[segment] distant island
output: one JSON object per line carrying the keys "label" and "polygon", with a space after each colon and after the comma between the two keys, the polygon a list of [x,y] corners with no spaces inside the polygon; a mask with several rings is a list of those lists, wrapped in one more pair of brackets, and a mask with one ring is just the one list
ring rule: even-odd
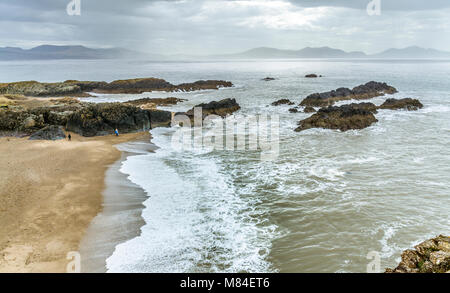
{"label": "distant island", "polygon": [[288,50],[265,47],[251,49],[247,51],[234,54],[229,54],[202,56],[194,56],[182,54],[174,55],[165,55],[140,52],[121,48],[90,48],[83,46],[68,46],[42,45],[37,47],[29,49],[24,49],[16,47],[0,47],[0,61],[23,60],[48,60],[71,59],[136,59],[159,60],[187,60],[191,59],[202,60],[233,59],[284,59],[307,58],[357,58],[366,59],[370,58],[397,59],[443,59],[450,58],[450,52],[442,51],[434,49],[428,49],[415,46],[400,49],[394,48],[388,49],[380,53],[370,55],[360,51],[347,52],[343,50],[327,47],[308,47],[298,50]]}

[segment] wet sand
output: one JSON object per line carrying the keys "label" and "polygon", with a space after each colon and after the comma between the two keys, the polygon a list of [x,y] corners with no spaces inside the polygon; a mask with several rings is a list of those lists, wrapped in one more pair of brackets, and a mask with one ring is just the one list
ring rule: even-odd
{"label": "wet sand", "polygon": [[146,223],[141,216],[144,207],[143,203],[147,198],[146,192],[140,187],[131,182],[126,175],[120,172],[121,164],[131,155],[137,155],[130,151],[141,147],[140,151],[147,152],[152,152],[156,147],[148,139],[144,139],[118,145],[117,148],[129,151],[123,151],[121,159],[117,161],[108,168],[105,177],[105,181],[106,187],[103,193],[103,209],[92,221],[80,245],[81,263],[81,272],[92,273],[102,273],[107,271],[106,264],[106,259],[112,255],[117,245],[140,235],[141,231],[140,228]]}
{"label": "wet sand", "polygon": [[113,145],[142,138],[150,139],[148,133],[123,134],[119,137],[112,136],[85,138],[72,134],[72,141],[30,141],[25,138],[0,138],[0,209],[0,268],[0,272],[65,272],[68,263],[67,252],[78,251],[81,240],[90,224],[102,209],[103,198],[102,193],[105,187],[104,175],[109,166],[121,158],[121,152]]}

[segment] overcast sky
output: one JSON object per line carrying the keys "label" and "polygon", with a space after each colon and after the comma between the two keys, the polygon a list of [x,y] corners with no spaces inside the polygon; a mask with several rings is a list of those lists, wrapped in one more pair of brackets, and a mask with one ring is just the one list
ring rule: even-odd
{"label": "overcast sky", "polygon": [[209,54],[232,53],[263,46],[287,49],[298,49],[308,46],[328,46],[349,51],[363,51],[367,53],[375,53],[391,47],[403,47],[415,45],[450,51],[450,0],[381,0],[381,16],[368,16],[366,8],[370,0],[285,0],[213,1],[193,0],[171,1],[119,0],[81,0],[81,16],[69,16],[66,11],[66,7],[70,0],[0,0],[0,46],[17,46],[27,48],[43,44],[80,44],[92,47],[122,47],[152,53],[175,54],[179,53],[194,54]]}

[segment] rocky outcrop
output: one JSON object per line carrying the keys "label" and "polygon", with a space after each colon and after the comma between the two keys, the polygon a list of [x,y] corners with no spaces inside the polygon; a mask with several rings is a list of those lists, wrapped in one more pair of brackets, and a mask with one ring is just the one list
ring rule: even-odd
{"label": "rocky outcrop", "polygon": [[155,109],[149,109],[151,110],[146,110],[149,115],[151,124],[151,128],[160,127],[171,127],[172,113],[168,111],[159,110]]}
{"label": "rocky outcrop", "polygon": [[38,131],[32,134],[29,138],[29,140],[58,140],[65,139],[66,137],[62,127],[54,125],[50,125],[45,127]]}
{"label": "rocky outcrop", "polygon": [[102,103],[96,104],[90,103],[81,109],[71,114],[68,118],[66,126],[66,130],[77,133],[83,136],[95,136],[113,134],[116,128],[122,133],[150,130],[150,117],[147,111],[141,109],[131,105],[120,103]]}
{"label": "rocky outcrop", "polygon": [[377,112],[377,108],[378,108],[375,104],[371,103],[350,103],[352,104],[347,104],[351,107],[355,109],[362,109],[370,112],[374,114],[378,113]]}
{"label": "rocky outcrop", "polygon": [[386,109],[397,110],[402,109],[410,111],[414,111],[423,108],[423,105],[419,100],[410,98],[398,99],[390,98],[385,101],[380,107],[379,105],[379,109]]}
{"label": "rocky outcrop", "polygon": [[395,88],[384,83],[376,82],[372,81],[362,85],[358,86],[352,89],[346,88],[339,88],[335,90],[327,92],[319,93],[312,94],[305,98],[300,104],[301,106],[324,107],[332,105],[338,101],[355,99],[356,100],[368,99],[387,94],[392,94],[398,92]]}
{"label": "rocky outcrop", "polygon": [[177,103],[186,101],[186,99],[182,99],[173,97],[168,97],[170,98],[144,98],[135,100],[131,100],[126,102],[125,103],[133,105],[141,108],[142,109],[156,109],[157,106],[165,106],[176,105]]}
{"label": "rocky outcrop", "polygon": [[220,101],[213,101],[209,103],[204,103],[196,106],[185,113],[188,116],[193,117],[194,113],[194,108],[202,108],[202,113],[203,117],[207,116],[208,115],[217,115],[223,118],[239,110],[240,108],[239,104],[237,103],[235,99],[232,99],[228,98]]}
{"label": "rocky outcrop", "polygon": [[375,117],[372,112],[353,105],[344,105],[339,107],[331,106],[321,109],[316,113],[310,117],[301,121],[298,123],[299,127],[294,131],[299,132],[307,129],[314,128],[337,129],[344,131],[354,129],[362,129],[368,127],[378,121]]}
{"label": "rocky outcrop", "polygon": [[30,134],[46,126],[45,120],[43,115],[38,115],[28,112],[30,111],[19,109],[20,110],[0,109],[0,131],[5,132],[19,132],[25,134]]}
{"label": "rocky outcrop", "polygon": [[298,108],[294,107],[295,108],[290,108],[289,111],[291,113],[298,113],[299,112]]}
{"label": "rocky outcrop", "polygon": [[271,77],[266,77],[261,80],[263,81],[272,81],[276,79],[272,77]]}
{"label": "rocky outcrop", "polygon": [[322,77],[322,75],[312,74],[308,74],[304,76],[306,77],[304,78],[315,78]]}
{"label": "rocky outcrop", "polygon": [[292,105],[296,104],[288,99],[281,99],[277,101],[276,101],[271,104],[272,106],[287,105]]}
{"label": "rocky outcrop", "polygon": [[83,93],[81,89],[77,84],[59,83],[40,83],[36,81],[28,81],[24,82],[16,82],[12,83],[0,84],[0,94],[9,94],[40,97],[43,96],[88,96],[87,94]]}
{"label": "rocky outcrop", "polygon": [[218,89],[224,87],[230,87],[234,85],[231,82],[218,80],[202,80],[191,83],[186,83],[174,85],[162,79],[154,78],[139,78],[137,79],[117,80],[109,83],[101,81],[86,81],[68,80],[64,82],[56,83],[42,83],[35,81],[29,81],[10,83],[6,83],[0,84],[0,94],[17,94],[27,96],[33,96],[37,97],[46,96],[52,97],[65,96],[74,96],[78,97],[89,96],[88,92],[119,94],[139,94],[144,92],[159,91],[188,91]]}
{"label": "rocky outcrop", "polygon": [[308,106],[306,107],[305,107],[303,111],[305,112],[303,113],[313,113],[317,111],[312,107]]}
{"label": "rocky outcrop", "polygon": [[172,91],[184,91],[186,92],[200,90],[217,90],[221,88],[233,87],[232,83],[228,81],[218,80],[201,80],[193,83],[183,83],[176,86],[175,87]]}
{"label": "rocky outcrop", "polygon": [[441,235],[437,237],[423,242],[415,246],[413,250],[406,250],[402,253],[400,265],[393,269],[387,269],[385,273],[450,273],[450,237]]}

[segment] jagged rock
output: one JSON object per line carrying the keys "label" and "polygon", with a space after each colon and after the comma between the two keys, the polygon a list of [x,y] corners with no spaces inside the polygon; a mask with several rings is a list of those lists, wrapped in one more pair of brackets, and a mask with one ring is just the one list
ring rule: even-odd
{"label": "jagged rock", "polygon": [[34,133],[30,136],[29,140],[59,140],[67,138],[61,126],[50,125],[52,126],[47,126],[38,131]]}
{"label": "jagged rock", "polygon": [[263,81],[272,81],[276,79],[272,77],[271,77],[266,77],[261,80]]}
{"label": "jagged rock", "polygon": [[406,250],[402,253],[400,265],[393,269],[387,269],[385,273],[445,273],[450,271],[450,237],[441,235],[437,237],[423,242],[415,246],[415,250]]}
{"label": "jagged rock", "polygon": [[304,108],[304,113],[313,113],[317,111],[312,107],[308,106]]}
{"label": "jagged rock", "polygon": [[293,107],[295,108],[290,108],[289,111],[291,113],[298,113],[298,111],[299,113],[298,108]]}
{"label": "jagged rock", "polygon": [[42,83],[35,81],[27,81],[11,83],[6,83],[0,84],[0,94],[15,94],[27,96],[47,96],[51,97],[66,96],[74,96],[78,97],[89,96],[88,92],[126,94],[139,94],[144,92],[159,91],[189,91],[211,89],[218,89],[222,87],[230,87],[234,85],[231,82],[218,80],[202,80],[191,83],[186,83],[174,85],[162,79],[154,78],[140,78],[136,79],[118,80],[109,83],[101,81],[86,81],[68,80],[64,82],[54,83]]}
{"label": "jagged rock", "polygon": [[277,101],[276,101],[271,104],[272,106],[287,105],[292,105],[296,104],[288,99],[281,99]]}
{"label": "jagged rock", "polygon": [[66,130],[74,132],[84,136],[95,136],[113,134],[115,127],[122,133],[149,130],[150,128],[150,121],[149,112],[128,104],[116,103],[103,103],[95,104],[91,103],[70,115],[67,122]]}
{"label": "jagged rock", "polygon": [[294,131],[298,132],[312,128],[340,129],[338,130],[345,131],[353,129],[363,129],[378,121],[370,111],[350,105],[344,105],[339,107],[333,106],[321,109],[316,113],[310,117],[301,121],[298,123],[299,127]]}
{"label": "jagged rock", "polygon": [[423,108],[423,105],[419,100],[410,98],[398,99],[390,98],[385,101],[379,108],[380,109],[389,109],[393,110],[404,109],[410,111],[414,111]]}
{"label": "jagged rock", "polygon": [[189,116],[193,116],[194,114],[194,108],[198,107],[202,109],[202,113],[203,117],[207,116],[208,115],[217,115],[223,118],[239,110],[240,108],[239,104],[237,103],[235,99],[231,99],[229,98],[219,101],[213,101],[209,103],[204,103],[196,106],[190,110],[185,113]]}
{"label": "jagged rock", "polygon": [[358,86],[352,89],[344,88],[339,88],[335,90],[327,92],[321,93],[315,93],[310,95],[303,100],[300,104],[301,106],[324,107],[332,105],[337,101],[348,100],[354,99],[357,100],[368,99],[387,94],[392,94],[398,92],[395,88],[386,84],[372,81],[362,85]]}

